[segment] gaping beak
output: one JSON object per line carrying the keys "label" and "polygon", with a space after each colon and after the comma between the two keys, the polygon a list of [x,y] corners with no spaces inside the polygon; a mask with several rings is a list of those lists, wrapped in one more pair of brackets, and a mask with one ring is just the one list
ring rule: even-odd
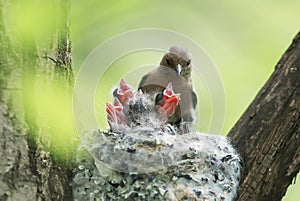
{"label": "gaping beak", "polygon": [[179,63],[177,66],[177,71],[178,75],[181,75],[182,69],[182,67]]}

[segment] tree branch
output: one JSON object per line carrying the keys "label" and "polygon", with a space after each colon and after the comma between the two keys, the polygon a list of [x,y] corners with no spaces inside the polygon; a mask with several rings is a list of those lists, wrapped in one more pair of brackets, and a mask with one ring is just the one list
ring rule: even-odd
{"label": "tree branch", "polygon": [[276,66],[274,72],[248,108],[233,128],[228,135],[243,158],[244,164],[240,184],[238,201],[251,200],[270,200],[274,201],[281,200],[292,181],[299,171],[300,167],[300,32],[299,32]]}

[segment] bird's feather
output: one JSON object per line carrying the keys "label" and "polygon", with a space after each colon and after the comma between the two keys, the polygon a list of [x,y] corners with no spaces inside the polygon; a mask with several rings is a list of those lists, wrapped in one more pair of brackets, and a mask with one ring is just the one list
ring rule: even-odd
{"label": "bird's feather", "polygon": [[[197,96],[193,89],[191,78],[191,54],[184,48],[176,46],[172,46],[169,51],[169,52],[164,55],[161,62],[159,66],[147,74],[143,76],[139,84],[139,88],[144,92],[152,95],[156,95],[157,93],[161,92],[166,88],[167,84],[171,82],[175,93],[181,93],[181,99],[177,108],[174,114],[169,117],[168,123],[174,125],[178,125],[182,122],[188,122],[192,123],[195,118],[195,110],[197,103]],[[178,73],[178,65],[182,65],[182,71]]]}

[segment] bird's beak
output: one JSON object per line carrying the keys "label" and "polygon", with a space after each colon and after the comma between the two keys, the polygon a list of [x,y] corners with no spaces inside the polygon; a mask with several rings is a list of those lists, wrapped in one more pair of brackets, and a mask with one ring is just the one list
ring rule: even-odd
{"label": "bird's beak", "polygon": [[180,75],[182,71],[182,67],[179,63],[177,66],[177,71],[178,75]]}

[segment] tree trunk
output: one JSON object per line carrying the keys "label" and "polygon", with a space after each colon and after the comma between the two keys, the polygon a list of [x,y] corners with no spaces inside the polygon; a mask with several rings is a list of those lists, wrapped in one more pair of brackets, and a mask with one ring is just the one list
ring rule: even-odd
{"label": "tree trunk", "polygon": [[[4,0],[0,0],[0,122],[0,193],[0,201],[11,200],[72,200],[72,191],[69,184],[71,177],[71,169],[68,158],[64,158],[65,163],[53,154],[55,141],[52,136],[55,126],[43,112],[44,107],[40,106],[45,99],[59,99],[55,90],[59,87],[64,94],[60,104],[69,104],[71,94],[73,75],[70,56],[69,21],[68,17],[69,9],[69,0],[59,1],[50,1],[47,5],[37,4],[41,7],[34,7],[38,1],[16,1],[12,3]],[[42,16],[51,13],[51,25],[44,23]],[[55,105],[47,103],[49,108],[55,112]],[[11,24],[5,19],[10,17],[15,21]],[[41,34],[36,30],[46,28],[48,29]],[[28,23],[33,23],[31,27]]]}
{"label": "tree trunk", "polygon": [[239,201],[259,200],[262,201],[280,201],[285,194],[288,187],[299,171],[300,167],[300,32],[299,32],[286,52],[276,66],[274,72],[246,111],[230,132],[229,136],[243,159],[244,165],[241,178],[239,192]]}

